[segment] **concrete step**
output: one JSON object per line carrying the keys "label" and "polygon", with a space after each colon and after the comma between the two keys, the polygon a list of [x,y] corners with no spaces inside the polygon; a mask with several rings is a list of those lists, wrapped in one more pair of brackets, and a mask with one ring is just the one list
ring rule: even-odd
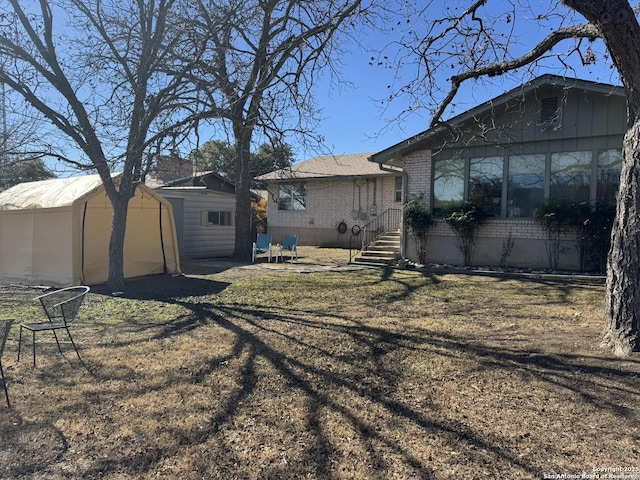
{"label": "concrete step", "polygon": [[386,266],[393,262],[393,260],[377,258],[375,257],[363,257],[359,256],[355,258],[354,257],[353,262],[360,265],[379,266],[381,267]]}
{"label": "concrete step", "polygon": [[354,263],[375,266],[385,266],[396,260],[400,257],[401,244],[400,241],[401,239],[400,232],[385,232],[367,247],[367,250],[360,252],[353,260]]}
{"label": "concrete step", "polygon": [[352,260],[356,263],[362,264],[377,265],[387,265],[393,262],[399,258],[399,251],[374,251],[368,250],[362,252]]}
{"label": "concrete step", "polygon": [[375,248],[382,249],[395,250],[399,250],[400,248],[400,242],[381,241],[383,242],[376,242],[368,246],[369,249]]}
{"label": "concrete step", "polygon": [[394,252],[386,250],[374,251],[376,250],[366,250],[363,252],[361,252],[359,256],[369,258],[386,258],[390,260],[393,260],[397,258],[399,252]]}

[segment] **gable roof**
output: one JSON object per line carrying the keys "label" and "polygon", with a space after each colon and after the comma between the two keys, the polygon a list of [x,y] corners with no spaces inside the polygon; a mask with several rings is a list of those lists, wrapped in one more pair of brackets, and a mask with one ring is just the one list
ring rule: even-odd
{"label": "gable roof", "polygon": [[324,155],[315,157],[294,165],[290,168],[281,169],[257,177],[257,180],[267,182],[290,181],[293,179],[321,179],[345,177],[353,177],[391,175],[392,173],[381,170],[379,165],[373,163],[368,160],[372,153],[358,153],[359,154]]}
{"label": "gable roof", "polygon": [[231,194],[235,194],[235,184],[213,171],[205,171],[189,176],[173,180],[166,183],[160,187],[205,187],[208,189]]}
{"label": "gable roof", "polygon": [[75,201],[94,192],[103,185],[98,174],[75,177],[61,178],[41,181],[20,183],[0,193],[0,210],[38,209],[64,207],[72,205]]}
{"label": "gable roof", "polygon": [[439,135],[449,130],[453,126],[459,125],[475,117],[483,115],[515,98],[520,98],[544,85],[557,86],[567,89],[579,89],[605,95],[625,96],[624,87],[550,74],[545,74],[519,86],[501,95],[496,97],[433,127],[370,156],[369,161],[381,164],[388,163],[416,150],[425,149]]}

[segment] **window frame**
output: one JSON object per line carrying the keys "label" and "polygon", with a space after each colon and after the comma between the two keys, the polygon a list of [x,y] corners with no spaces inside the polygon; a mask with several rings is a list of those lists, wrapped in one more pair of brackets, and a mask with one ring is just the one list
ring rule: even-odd
{"label": "window frame", "polygon": [[[480,162],[484,159],[494,159],[502,156],[502,183],[499,213],[493,218],[529,220],[535,218],[535,208],[531,210],[533,216],[519,216],[509,215],[509,206],[511,186],[510,163],[511,158],[531,156],[539,156],[538,161],[542,162],[543,184],[543,195],[541,205],[551,200],[550,196],[552,183],[552,161],[553,157],[559,158],[565,155],[576,155],[576,158],[584,156],[591,156],[588,164],[582,164],[584,175],[589,176],[588,193],[588,203],[593,206],[597,205],[601,183],[602,159],[604,155],[615,160],[607,164],[611,170],[611,164],[618,165],[614,157],[622,159],[622,148],[599,148],[595,149],[572,149],[560,151],[533,151],[518,153],[514,151],[491,155],[477,155],[472,150],[463,152],[459,151],[452,151],[450,155],[443,158],[434,157],[431,166],[431,211],[434,216],[443,217],[446,212],[446,204],[454,202],[449,200],[440,200],[443,206],[436,205],[438,192],[438,162],[461,162],[455,168],[451,177],[458,183],[452,184],[456,191],[462,190],[462,198],[460,202],[469,201],[472,161]],[[571,199],[569,201],[583,202],[579,199]],[[611,191],[611,183],[608,183],[608,190]],[[460,174],[464,175],[460,185]],[[576,165],[581,165],[577,159]]]}
{"label": "window frame", "polygon": [[402,202],[403,184],[403,177],[401,176],[398,176],[394,177],[394,203],[398,203]]}
{"label": "window frame", "polygon": [[[234,216],[232,211],[224,210],[201,210],[201,225],[207,227],[229,227],[233,226],[233,220]],[[210,220],[212,214],[217,214],[218,218],[217,223]],[[225,223],[220,222],[224,219]]]}
{"label": "window frame", "polygon": [[[293,183],[279,184],[278,187],[277,203],[278,207],[278,211],[306,211],[306,207],[307,191],[305,182],[297,182]],[[288,204],[291,208],[282,208]],[[295,208],[296,205],[299,205],[303,208]],[[298,192],[294,192],[297,188]],[[286,195],[282,195],[284,191]]]}

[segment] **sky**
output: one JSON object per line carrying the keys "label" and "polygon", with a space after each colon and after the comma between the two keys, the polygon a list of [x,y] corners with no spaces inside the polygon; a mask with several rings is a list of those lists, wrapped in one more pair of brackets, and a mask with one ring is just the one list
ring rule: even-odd
{"label": "sky", "polygon": [[[319,131],[326,139],[327,146],[333,154],[350,153],[365,153],[381,151],[429,128],[430,112],[421,109],[398,120],[398,113],[407,106],[402,99],[392,103],[388,111],[381,110],[379,100],[385,98],[389,92],[387,86],[394,81],[393,72],[369,63],[372,54],[355,47],[342,59],[341,74],[343,79],[355,86],[339,89],[329,88],[327,84],[319,84],[314,96],[323,110]],[[582,66],[577,55],[570,58],[573,71],[569,72],[553,58],[532,74],[525,74],[507,78],[499,77],[479,80],[473,87],[471,83],[461,90],[456,100],[457,110],[450,111],[446,118],[462,112],[518,86],[525,79],[548,73],[573,76],[581,79],[620,84],[603,56],[604,48],[601,42],[591,46],[598,55],[598,62],[594,65]],[[534,21],[521,18],[518,28],[531,43],[519,47],[523,51],[548,34],[548,30],[544,30]],[[302,161],[318,153],[296,149],[297,161]],[[379,46],[389,42],[384,38],[373,39],[373,44]],[[571,46],[568,42],[562,46],[565,50]],[[406,75],[414,74],[407,70]]]}
{"label": "sky", "polygon": [[[340,86],[329,83],[328,75],[316,85],[314,96],[322,112],[317,132],[325,138],[325,147],[323,151],[306,149],[292,142],[296,163],[320,154],[373,153],[383,150],[429,128],[430,113],[427,109],[417,110],[407,115],[401,115],[410,100],[401,98],[382,109],[380,100],[387,98],[390,92],[402,84],[396,80],[398,75],[403,76],[405,81],[414,77],[413,66],[406,66],[402,69],[386,68],[375,63],[370,65],[372,53],[389,44],[400,31],[396,30],[392,35],[372,34],[359,40],[373,51],[366,51],[356,44],[343,46],[345,53],[337,67],[345,83]],[[460,113],[516,87],[522,80],[523,76],[506,78],[499,77],[489,80],[484,79],[477,82],[473,88],[470,84],[461,91],[456,99],[457,110],[449,111],[444,118]],[[532,42],[528,45],[524,41],[520,46],[521,51],[528,50],[532,44],[548,34],[550,25],[545,30],[537,21],[522,17],[504,23],[504,28],[509,29],[515,26],[522,38]],[[574,56],[572,60],[575,71],[570,74],[579,78],[608,82],[612,80],[611,70],[603,62],[583,68]],[[409,28],[416,30],[418,36],[434,22],[425,16],[416,18]],[[428,4],[436,6],[435,16],[443,14],[436,9],[447,9],[447,2],[438,0],[431,2],[420,0],[417,5]],[[551,62],[548,68],[541,68],[535,72],[535,76],[547,73],[563,74],[562,70]],[[510,3],[497,1],[487,3],[487,8],[507,8]],[[525,12],[535,3],[524,0],[511,0],[526,5]],[[448,87],[447,73],[440,79],[444,88]],[[551,0],[540,0],[539,4],[556,3]],[[202,141],[211,139],[204,134]],[[489,10],[488,14],[493,15],[497,12]]]}

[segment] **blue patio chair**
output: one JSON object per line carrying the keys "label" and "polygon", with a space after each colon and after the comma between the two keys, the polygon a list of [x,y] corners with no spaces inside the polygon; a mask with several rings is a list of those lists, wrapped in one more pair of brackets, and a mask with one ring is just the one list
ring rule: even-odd
{"label": "blue patio chair", "polygon": [[291,261],[293,261],[294,257],[297,259],[297,235],[285,235],[282,244],[277,246],[276,257],[276,263],[278,263],[278,258],[279,256],[284,263],[283,252],[286,251],[291,251]]}
{"label": "blue patio chair", "polygon": [[272,262],[272,234],[260,233],[257,236],[257,240],[253,243],[252,256],[252,262],[256,262],[256,257],[258,253],[268,253],[268,262]]}

